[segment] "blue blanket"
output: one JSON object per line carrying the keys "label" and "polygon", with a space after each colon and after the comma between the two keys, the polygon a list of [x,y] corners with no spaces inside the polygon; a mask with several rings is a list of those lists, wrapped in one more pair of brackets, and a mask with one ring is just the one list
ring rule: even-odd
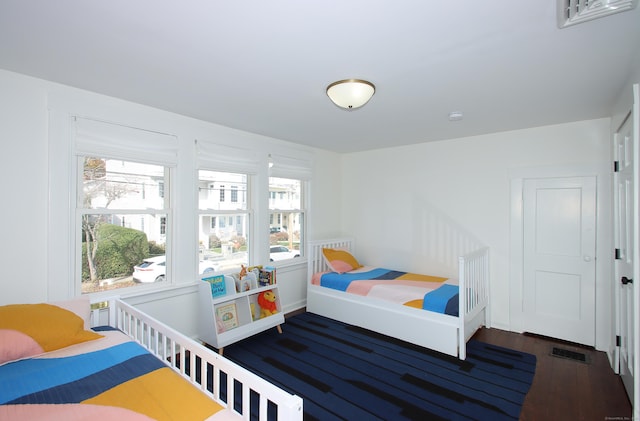
{"label": "blue blanket", "polygon": [[457,316],[459,315],[459,286],[446,284],[439,288],[426,294],[423,303],[423,309],[436,312]]}
{"label": "blue blanket", "polygon": [[[0,384],[0,404],[37,403],[59,404],[64,403],[77,403],[110,389],[118,384],[123,383],[146,373],[166,366],[159,360],[133,341],[94,352],[61,358],[28,359],[5,365],[1,371],[3,380]],[[37,376],[38,382],[24,381],[25,377]]]}
{"label": "blue blanket", "polygon": [[110,339],[99,339],[78,344],[38,356],[9,362],[0,366],[0,419],[153,419],[170,421],[188,419],[205,419],[223,408],[141,346],[119,332],[111,332]]}
{"label": "blue blanket", "polygon": [[341,274],[334,272],[328,272],[321,275],[319,284],[324,287],[358,295],[389,301],[419,309],[455,316],[459,315],[458,286],[446,283],[447,278],[412,273],[382,268],[367,268]]}

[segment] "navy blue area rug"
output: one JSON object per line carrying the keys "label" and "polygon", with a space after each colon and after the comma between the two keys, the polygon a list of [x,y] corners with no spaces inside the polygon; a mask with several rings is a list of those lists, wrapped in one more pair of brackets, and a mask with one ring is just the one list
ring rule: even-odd
{"label": "navy blue area rug", "polygon": [[440,420],[487,420],[518,419],[524,399],[533,380],[536,364],[536,356],[472,340],[469,342],[465,361],[369,331],[309,313],[303,313],[287,319],[281,335],[272,329],[224,348],[225,356],[291,393],[295,393],[304,399],[304,416],[306,420]]}

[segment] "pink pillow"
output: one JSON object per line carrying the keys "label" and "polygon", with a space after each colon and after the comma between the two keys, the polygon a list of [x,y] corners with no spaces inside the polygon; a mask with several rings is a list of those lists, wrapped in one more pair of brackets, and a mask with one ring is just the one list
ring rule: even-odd
{"label": "pink pillow", "polygon": [[38,355],[44,352],[43,348],[31,337],[19,331],[8,329],[0,329],[0,356],[0,364],[16,360],[30,356]]}

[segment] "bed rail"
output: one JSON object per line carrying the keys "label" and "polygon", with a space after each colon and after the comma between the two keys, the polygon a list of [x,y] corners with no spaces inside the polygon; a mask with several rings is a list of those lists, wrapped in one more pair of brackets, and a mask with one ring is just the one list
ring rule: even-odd
{"label": "bed rail", "polygon": [[[460,323],[459,334],[459,343],[463,345],[478,328],[476,320],[481,320],[486,323],[485,318],[481,318],[476,317],[483,310],[486,312],[489,296],[489,248],[486,247],[459,257],[459,319]],[[459,355],[460,359],[466,359],[466,346],[461,346],[459,350]]]}
{"label": "bed rail", "polygon": [[[460,257],[459,258],[459,274],[464,280],[467,290],[460,293],[465,295],[463,311],[467,314],[477,308],[487,303],[489,294],[488,287],[489,283],[487,282],[489,274],[489,248],[483,248]],[[465,294],[465,292],[474,292],[470,294]]]}
{"label": "bed rail", "polygon": [[338,239],[322,240],[318,240],[310,241],[306,251],[310,254],[308,264],[307,282],[311,282],[312,274],[327,271],[329,270],[322,252],[322,248],[329,248],[346,250],[352,252],[353,252],[354,243],[353,238],[336,238]]}
{"label": "bed rail", "polygon": [[[99,320],[100,313],[108,309],[109,325],[122,331],[217,402],[246,420],[253,419],[257,414],[259,420],[267,420],[267,413],[276,410],[278,420],[303,420],[303,400],[298,396],[290,394],[197,342],[135,308],[119,299],[113,299],[95,309],[93,315],[94,320]],[[253,403],[257,395],[258,403]]]}

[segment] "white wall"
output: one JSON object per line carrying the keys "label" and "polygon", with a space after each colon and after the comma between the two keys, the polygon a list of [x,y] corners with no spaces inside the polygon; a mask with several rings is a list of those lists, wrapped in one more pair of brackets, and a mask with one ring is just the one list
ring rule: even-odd
{"label": "white wall", "polygon": [[613,108],[612,115],[613,116],[611,128],[612,130],[612,135],[617,130],[622,123],[625,117],[630,110],[633,104],[633,93],[632,89],[633,84],[640,83],[640,54],[637,54],[633,59],[632,66],[630,70],[630,76],[618,96]]}
{"label": "white wall", "polygon": [[[0,137],[5,152],[0,157],[1,178],[0,183],[3,199],[0,216],[4,226],[0,257],[4,273],[0,283],[0,304],[19,302],[37,302],[67,298],[78,292],[69,282],[74,273],[70,209],[74,202],[70,194],[70,167],[74,164],[70,158],[70,115],[80,115],[174,135],[180,140],[179,161],[173,194],[180,207],[175,216],[175,287],[168,291],[158,290],[144,296],[132,296],[126,299],[135,303],[170,325],[190,335],[195,335],[196,302],[193,285],[197,260],[195,213],[196,205],[195,139],[203,139],[252,150],[265,158],[264,177],[266,173],[266,160],[269,153],[293,157],[299,156],[311,157],[314,167],[314,178],[310,214],[315,214],[316,225],[310,227],[310,235],[323,236],[339,225],[340,210],[335,207],[336,192],[330,188],[340,174],[330,170],[339,166],[340,157],[336,154],[223,127],[171,113],[5,71],[0,70]],[[306,265],[302,263],[279,269],[280,300],[286,311],[304,306],[306,297]],[[267,193],[263,202],[256,207],[257,223],[267,222]],[[267,237],[257,247],[268,258]]]}
{"label": "white wall", "polygon": [[[435,268],[442,275],[454,275],[458,243],[468,250],[479,243],[491,248],[491,280],[492,322],[494,326],[509,330],[511,326],[510,313],[510,180],[517,173],[548,174],[548,168],[587,167],[600,176],[598,193],[601,201],[610,197],[610,162],[609,118],[587,121],[401,147],[344,155],[342,170],[343,231],[355,236],[358,257],[365,261],[378,262],[391,268],[422,272]],[[600,201],[598,241],[599,263],[597,276],[598,292],[609,277],[611,248],[609,203]],[[609,344],[610,296],[606,289],[598,298],[598,345]],[[446,243],[441,240],[452,234],[455,240]]]}
{"label": "white wall", "polygon": [[[531,167],[583,165],[609,168],[609,119],[602,119],[495,134],[343,155],[313,149],[314,177],[310,199],[309,238],[316,239],[348,234],[356,238],[359,257],[393,267],[418,271],[430,264],[443,274],[452,274],[455,244],[443,248],[440,239],[454,232],[457,243],[469,249],[480,243],[491,246],[492,264],[492,320],[497,327],[509,328],[509,260],[510,177],[519,170]],[[64,226],[58,225],[63,215],[50,209],[50,201],[65,195],[66,188],[48,164],[67,152],[58,148],[48,151],[49,132],[64,136],[65,127],[60,127],[60,117],[70,111],[175,134],[184,139],[206,138],[244,145],[266,152],[301,149],[293,144],[230,129],[158,110],[0,70],[0,137],[5,153],[0,156],[0,182],[4,198],[0,213],[4,226],[0,257],[4,275],[0,283],[0,303],[41,301],[68,297],[73,292],[63,288],[68,278],[68,261],[47,254],[46,245],[68,247],[63,237]],[[294,309],[304,304],[304,267],[282,270],[283,301]],[[182,297],[178,304],[183,310],[171,324],[192,335],[193,306],[185,305],[191,299]],[[178,245],[190,247],[195,236],[186,228],[178,239]],[[179,273],[187,273],[195,256],[186,252]],[[610,324],[609,308],[598,299],[598,314]],[[610,247],[610,240],[606,232],[599,237],[598,246]],[[190,183],[189,169],[179,176],[186,183]],[[180,215],[183,225],[189,227],[190,215]],[[136,303],[153,302],[153,296],[142,300],[138,297]],[[172,300],[164,294],[158,294],[157,300]],[[53,116],[49,123],[48,108]],[[190,200],[187,194],[179,199]],[[149,303],[152,312],[158,311]]]}
{"label": "white wall", "polygon": [[7,72],[0,72],[0,142],[3,152],[0,156],[0,183],[2,195],[2,203],[0,207],[0,221],[2,221],[2,241],[0,241],[0,265],[3,273],[0,282],[0,303],[45,300],[47,296],[46,267],[47,175],[47,120],[46,95],[42,83]]}

